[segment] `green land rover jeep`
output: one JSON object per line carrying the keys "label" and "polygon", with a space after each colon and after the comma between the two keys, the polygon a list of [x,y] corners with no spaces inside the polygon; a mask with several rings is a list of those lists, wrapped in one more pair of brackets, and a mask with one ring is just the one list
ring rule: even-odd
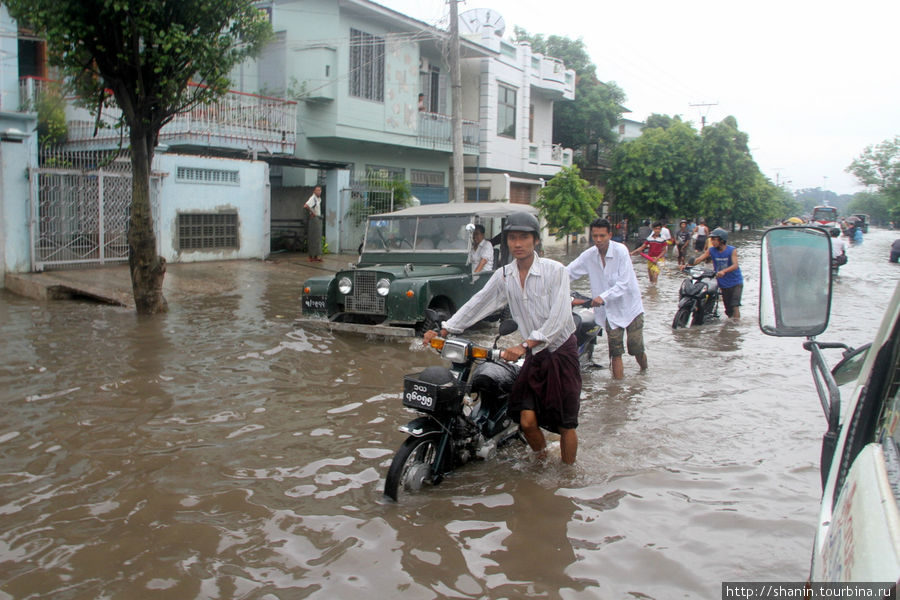
{"label": "green land rover jeep", "polygon": [[499,240],[506,217],[515,212],[538,213],[533,206],[498,202],[494,203],[458,203],[423,205],[369,217],[358,263],[331,276],[309,278],[302,285],[302,323],[327,323],[331,328],[368,333],[405,336],[415,336],[425,321],[424,311],[430,307],[448,317],[486,284],[492,271],[473,274],[468,258],[474,224],[484,224],[486,238],[495,242],[495,267],[508,261],[505,250],[501,251]]}

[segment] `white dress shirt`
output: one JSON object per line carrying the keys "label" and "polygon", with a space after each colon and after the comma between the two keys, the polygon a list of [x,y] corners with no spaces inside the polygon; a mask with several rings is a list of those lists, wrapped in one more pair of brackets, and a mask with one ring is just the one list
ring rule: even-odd
{"label": "white dress shirt", "polygon": [[313,193],[304,205],[309,208],[313,216],[317,217],[321,217],[321,199]]}
{"label": "white dress shirt", "polygon": [[605,301],[602,305],[594,307],[595,322],[601,324],[608,323],[609,328],[614,329],[627,327],[639,314],[644,313],[639,286],[627,246],[611,240],[605,256],[606,264],[604,268],[598,249],[594,246],[586,250],[569,264],[566,268],[572,280],[578,279],[584,275],[589,275],[592,298],[600,297]]}
{"label": "white dress shirt", "polygon": [[[535,254],[534,261],[526,277],[523,289],[515,261],[495,271],[484,288],[463,305],[450,319],[442,323],[442,327],[452,333],[460,333],[484,318],[508,306],[523,338],[536,341],[553,351],[560,347],[575,331],[574,321],[572,317],[569,278],[563,265],[557,261],[540,257]],[[540,351],[536,346],[535,352]]]}
{"label": "white dress shirt", "polygon": [[493,270],[493,246],[489,240],[483,239],[481,243],[476,247],[473,247],[469,253],[469,261],[473,270],[477,267],[481,260],[485,258],[486,262],[481,272],[484,272]]}

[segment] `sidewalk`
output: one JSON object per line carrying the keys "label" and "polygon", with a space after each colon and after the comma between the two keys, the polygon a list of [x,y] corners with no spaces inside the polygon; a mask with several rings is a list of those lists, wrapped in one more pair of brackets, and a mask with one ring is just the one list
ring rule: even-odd
{"label": "sidewalk", "polygon": [[[182,263],[168,263],[162,291],[168,299],[201,294],[219,293],[233,289],[232,269],[282,270],[300,283],[308,277],[336,272],[357,260],[356,254],[324,254],[322,263],[310,263],[304,253],[277,253],[264,260],[217,261]],[[114,266],[29,273],[6,273],[5,278],[5,289],[10,292],[37,300],[52,300],[78,298],[89,298],[104,303],[133,308],[134,303],[130,275],[127,263]]]}

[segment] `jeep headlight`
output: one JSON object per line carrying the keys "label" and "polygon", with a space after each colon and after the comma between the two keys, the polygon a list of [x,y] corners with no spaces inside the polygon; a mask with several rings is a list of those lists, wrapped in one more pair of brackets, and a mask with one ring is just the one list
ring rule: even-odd
{"label": "jeep headlight", "polygon": [[349,277],[343,276],[338,282],[338,288],[341,294],[347,295],[351,292],[352,288],[352,282]]}
{"label": "jeep headlight", "polygon": [[382,278],[377,281],[376,285],[376,289],[377,293],[381,296],[387,296],[389,292],[390,286],[390,281],[386,278]]}

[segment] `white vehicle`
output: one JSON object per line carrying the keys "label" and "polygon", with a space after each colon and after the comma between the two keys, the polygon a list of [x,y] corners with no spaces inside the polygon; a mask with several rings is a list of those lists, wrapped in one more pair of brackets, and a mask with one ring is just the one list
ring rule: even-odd
{"label": "white vehicle", "polygon": [[[854,350],[841,343],[820,342],[815,338],[827,328],[831,301],[830,236],[819,227],[781,227],[768,230],[762,240],[759,314],[761,331],[771,336],[807,337],[803,347],[810,352],[813,377],[828,423],[821,452],[821,472],[824,487],[809,580],[816,582],[892,582],[895,592],[900,570],[900,399],[900,282],[895,289],[874,341]],[[822,350],[843,348],[844,357],[832,370],[827,367]],[[839,386],[855,381],[855,388],[842,412]]]}

